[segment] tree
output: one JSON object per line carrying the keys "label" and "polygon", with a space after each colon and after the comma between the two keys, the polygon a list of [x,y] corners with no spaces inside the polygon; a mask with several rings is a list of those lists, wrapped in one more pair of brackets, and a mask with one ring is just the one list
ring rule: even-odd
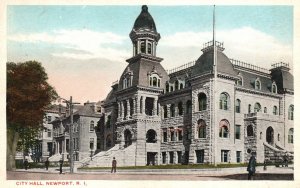
{"label": "tree", "polygon": [[43,127],[43,110],[57,98],[57,94],[54,88],[50,86],[47,82],[48,77],[43,66],[39,62],[33,61],[29,61],[22,63],[7,62],[7,104],[6,108],[7,114],[7,161],[6,165],[8,170],[11,170],[15,168],[15,159],[16,151],[19,150],[26,152],[31,147],[32,147],[39,132]]}

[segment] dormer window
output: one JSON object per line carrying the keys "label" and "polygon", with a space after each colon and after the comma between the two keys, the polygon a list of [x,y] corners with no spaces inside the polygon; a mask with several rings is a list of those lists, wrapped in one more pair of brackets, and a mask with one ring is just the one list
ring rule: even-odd
{"label": "dormer window", "polygon": [[128,75],[130,76],[126,76],[123,80],[123,89],[125,89],[132,86],[132,76]]}
{"label": "dormer window", "polygon": [[148,51],[147,52],[148,54],[152,54],[152,45],[153,44],[149,43],[147,45],[148,50],[147,48]]}
{"label": "dormer window", "polygon": [[255,89],[260,90],[261,90],[261,83],[258,77],[255,81]]}
{"label": "dormer window", "polygon": [[239,72],[238,79],[236,81],[236,85],[238,86],[242,86],[243,84],[243,78]]}
{"label": "dormer window", "polygon": [[149,78],[149,85],[153,87],[160,87],[160,79],[158,75],[156,74],[152,74]]}
{"label": "dormer window", "polygon": [[273,82],[272,85],[272,93],[275,93],[276,95],[277,91],[277,86],[275,82]]}
{"label": "dormer window", "polygon": [[146,53],[146,46],[145,41],[141,41],[141,53]]}

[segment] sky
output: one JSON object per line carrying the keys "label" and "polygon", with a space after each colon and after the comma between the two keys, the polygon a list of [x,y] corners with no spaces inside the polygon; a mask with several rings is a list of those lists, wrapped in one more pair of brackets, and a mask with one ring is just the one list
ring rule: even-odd
{"label": "sky", "polygon": [[[61,97],[66,98],[73,95],[73,100],[82,103],[87,101],[94,102],[104,100],[111,88],[112,82],[118,80],[127,65],[126,59],[132,57],[132,45],[129,36],[135,20],[141,11],[141,6],[116,6],[62,6],[54,5],[50,6],[10,5],[7,9],[7,61],[22,62],[30,60],[37,60],[44,66],[49,78],[49,82],[56,90]],[[216,6],[216,40],[224,43],[224,52],[228,57],[269,69],[273,63],[282,62],[289,63],[293,69],[293,6],[268,6]],[[213,6],[159,6],[151,5],[147,7],[155,22],[157,30],[161,36],[157,49],[157,56],[164,59],[161,63],[166,70],[171,69],[198,59],[202,54],[201,50],[204,43],[212,40],[212,35]]]}

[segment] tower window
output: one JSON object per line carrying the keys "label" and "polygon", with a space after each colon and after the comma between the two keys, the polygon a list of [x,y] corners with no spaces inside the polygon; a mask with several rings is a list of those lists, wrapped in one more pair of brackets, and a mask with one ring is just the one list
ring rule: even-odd
{"label": "tower window", "polygon": [[200,93],[198,96],[199,107],[199,111],[200,111],[206,110],[207,106],[206,108],[207,101],[207,98],[205,94],[204,93]]}
{"label": "tower window", "polygon": [[277,115],[278,114],[278,110],[277,106],[273,106],[273,115]]}
{"label": "tower window", "polygon": [[146,44],[149,46],[147,46],[148,50],[147,48],[148,51],[148,54],[152,54],[152,47],[151,43]]}
{"label": "tower window", "polygon": [[145,41],[141,41],[141,53],[146,53],[146,50]]}
{"label": "tower window", "polygon": [[222,120],[219,125],[220,125],[219,133],[219,137],[224,138],[229,138],[229,122],[226,120]]}
{"label": "tower window", "polygon": [[241,102],[238,98],[236,101],[235,108],[236,113],[240,113]]}
{"label": "tower window", "polygon": [[228,104],[229,98],[227,94],[225,93],[221,93],[220,98],[220,109],[227,110],[228,110]]}
{"label": "tower window", "polygon": [[258,77],[255,82],[255,89],[260,90],[261,90],[261,83]]}
{"label": "tower window", "polygon": [[294,118],[294,105],[290,105],[288,111],[288,118],[289,120],[293,120]]}
{"label": "tower window", "polygon": [[255,103],[254,110],[254,112],[260,112],[261,110],[261,105],[259,103]]}

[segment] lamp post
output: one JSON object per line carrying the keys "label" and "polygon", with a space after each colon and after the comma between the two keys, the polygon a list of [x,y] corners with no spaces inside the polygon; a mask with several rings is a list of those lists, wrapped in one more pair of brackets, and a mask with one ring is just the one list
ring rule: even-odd
{"label": "lamp post", "polygon": [[73,173],[74,171],[74,160],[73,155],[74,151],[73,144],[73,105],[75,104],[79,104],[81,103],[76,103],[72,101],[72,96],[70,96],[70,100],[66,100],[66,99],[60,97],[59,99],[64,100],[62,101],[69,105],[69,115],[70,119],[69,130],[69,161],[70,169],[70,173]]}

